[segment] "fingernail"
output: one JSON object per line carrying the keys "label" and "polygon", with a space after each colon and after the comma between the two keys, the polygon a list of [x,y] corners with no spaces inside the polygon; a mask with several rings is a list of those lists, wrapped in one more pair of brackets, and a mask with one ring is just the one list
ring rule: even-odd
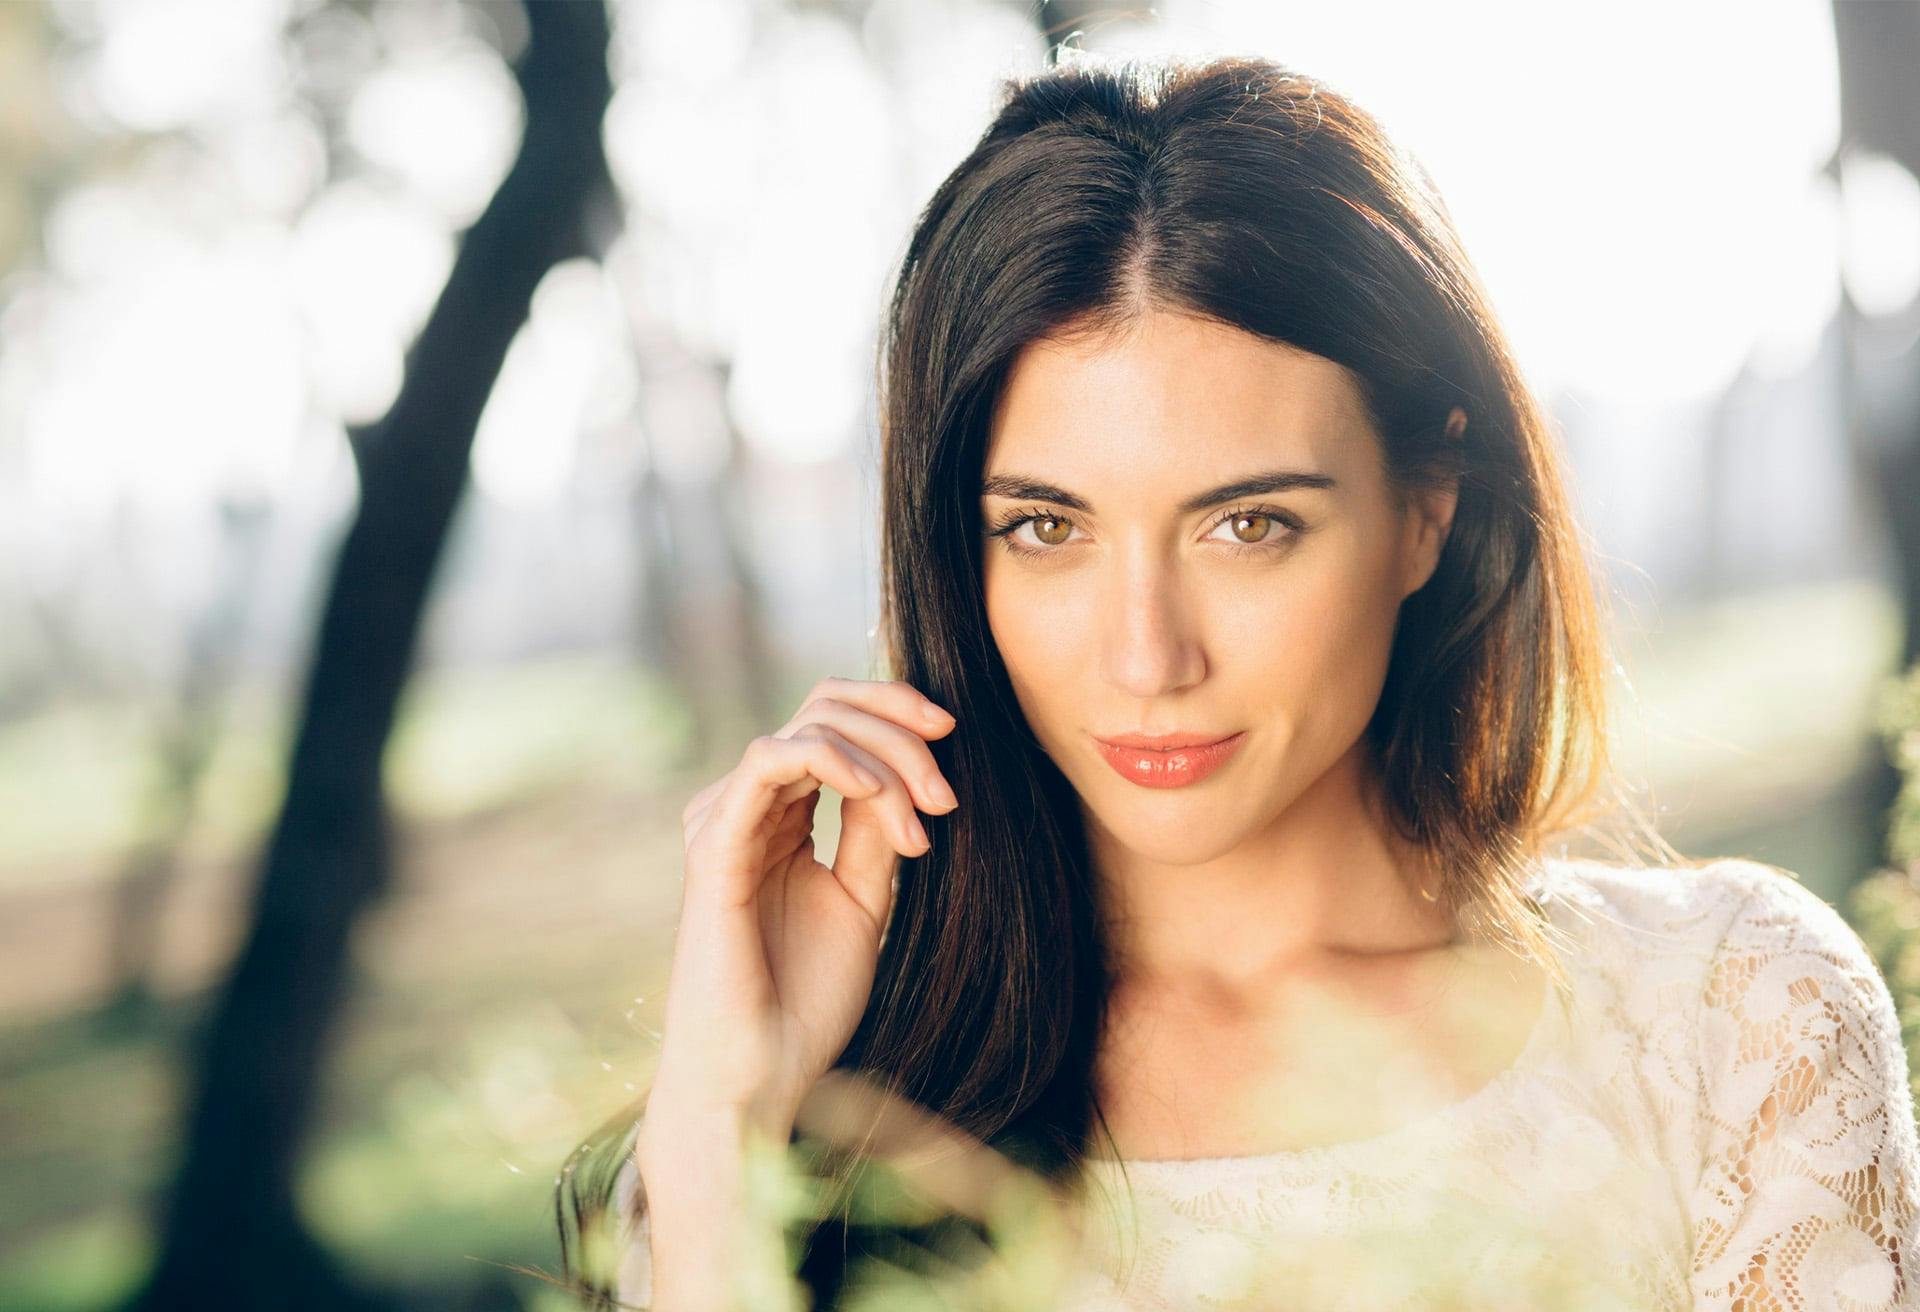
{"label": "fingernail", "polygon": [[930,841],[923,827],[916,817],[910,819],[910,833],[922,847],[930,847]]}
{"label": "fingernail", "polygon": [[934,704],[926,703],[922,709],[923,718],[928,724],[936,726],[956,722],[954,717],[948,712]]}
{"label": "fingernail", "polygon": [[940,778],[936,778],[931,782],[929,790],[936,799],[942,801],[949,807],[957,807],[957,797],[945,780]]}

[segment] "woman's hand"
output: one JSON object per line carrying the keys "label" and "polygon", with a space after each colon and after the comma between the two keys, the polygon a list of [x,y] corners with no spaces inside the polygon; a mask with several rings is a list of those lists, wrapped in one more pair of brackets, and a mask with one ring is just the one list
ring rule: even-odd
{"label": "woman's hand", "polygon": [[[695,796],[683,811],[685,850],[684,888],[663,1021],[663,1050],[648,1106],[648,1123],[663,1106],[739,1111],[783,1141],[806,1093],[844,1051],[871,994],[881,936],[891,912],[897,858],[929,850],[915,809],[943,815],[957,804],[926,743],[952,730],[956,721],[906,682],[827,678],[818,684],[785,727],[749,742],[738,765]],[[842,793],[841,834],[831,868],[815,858],[812,823],[823,783]]]}

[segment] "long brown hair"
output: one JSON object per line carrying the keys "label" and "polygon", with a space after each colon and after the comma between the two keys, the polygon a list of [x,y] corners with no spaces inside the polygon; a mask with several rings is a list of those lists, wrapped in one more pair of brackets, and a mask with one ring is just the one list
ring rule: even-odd
{"label": "long brown hair", "polygon": [[[932,850],[904,862],[869,1004],[836,1069],[856,1074],[953,1124],[1052,1181],[1070,1180],[1102,1127],[1092,1077],[1110,981],[1098,890],[1073,790],[1029,733],[986,622],[977,493],[993,408],[1020,349],[1060,334],[1121,330],[1147,307],[1192,313],[1317,354],[1351,369],[1367,400],[1396,495],[1458,478],[1454,524],[1431,580],[1403,603],[1384,689],[1366,734],[1396,825],[1429,859],[1428,881],[1465,929],[1503,939],[1567,987],[1550,928],[1522,887],[1546,844],[1611,815],[1665,860],[1678,860],[1617,787],[1606,755],[1608,654],[1586,551],[1571,513],[1557,437],[1524,380],[1432,180],[1367,113],[1325,83],[1264,59],[1079,62],[1008,80],[992,123],[922,209],[894,281],[877,365],[882,427],[883,615],[888,670],[956,713],[960,729],[930,745],[961,803],[951,815],[925,817]],[[820,1306],[830,1302],[846,1269],[848,1226],[817,1229],[799,1271]],[[573,1197],[575,1221],[605,1204],[608,1172]],[[1449,439],[1445,420],[1456,405],[1469,416],[1464,433]]]}

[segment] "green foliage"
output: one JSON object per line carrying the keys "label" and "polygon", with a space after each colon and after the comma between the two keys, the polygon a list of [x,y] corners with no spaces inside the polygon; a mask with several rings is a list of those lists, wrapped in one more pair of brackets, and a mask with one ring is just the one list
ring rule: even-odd
{"label": "green foliage", "polygon": [[1899,1016],[1911,1077],[1920,1093],[1920,661],[1884,686],[1875,718],[1903,781],[1889,820],[1888,855],[1893,864],[1864,879],[1852,892],[1844,910],[1886,978]]}
{"label": "green foliage", "polygon": [[[1549,1216],[1519,1204],[1508,1213],[1443,1192],[1405,1199],[1407,1206],[1347,1235],[1314,1239],[1217,1237],[1193,1272],[1196,1294],[1219,1306],[1265,1306],[1261,1296],[1285,1288],[1292,1306],[1316,1306],[1360,1293],[1367,1306],[1396,1306],[1418,1295],[1436,1309],[1482,1312],[1495,1307],[1621,1312],[1644,1305],[1644,1296],[1592,1229],[1593,1202],[1627,1177],[1613,1174],[1617,1161],[1595,1157],[1569,1166],[1592,1175],[1596,1188],[1580,1205]],[[1112,1297],[1100,1282],[1086,1283],[1084,1261],[1116,1237],[1163,1225],[1164,1199],[1105,1194],[1087,1212],[1072,1213],[1041,1180],[978,1146],[911,1167],[880,1154],[863,1166],[855,1208],[863,1226],[884,1228],[886,1236],[851,1261],[837,1306],[852,1312],[1036,1312],[1061,1307],[1069,1297]],[[761,1142],[750,1146],[746,1165],[748,1206],[730,1268],[732,1307],[809,1312],[808,1294],[796,1275],[800,1249],[793,1239],[840,1210],[849,1193],[815,1188],[828,1156],[807,1139],[786,1148]],[[983,1190],[947,1191],[937,1181],[976,1173],[993,1181]],[[1490,1260],[1484,1241],[1491,1230],[1499,1235]],[[949,1224],[928,1224],[944,1207]]]}

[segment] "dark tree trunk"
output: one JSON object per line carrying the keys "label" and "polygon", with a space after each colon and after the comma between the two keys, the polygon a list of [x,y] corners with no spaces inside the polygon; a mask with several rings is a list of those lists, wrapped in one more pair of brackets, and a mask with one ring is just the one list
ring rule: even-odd
{"label": "dark tree trunk", "polygon": [[[1902,668],[1920,660],[1920,408],[1906,402],[1896,410],[1873,411],[1861,402],[1862,382],[1884,383],[1887,377],[1863,378],[1863,368],[1914,377],[1920,373],[1920,346],[1915,345],[1911,329],[1916,307],[1907,306],[1906,347],[1889,357],[1882,341],[1871,353],[1855,350],[1855,343],[1871,330],[1843,288],[1840,325],[1848,403],[1847,434],[1863,483],[1877,498],[1892,550],[1897,600],[1903,612]],[[1920,81],[1913,73],[1920,65],[1920,6],[1836,0],[1833,6],[1841,92],[1841,138],[1835,164],[1851,150],[1872,150],[1893,157],[1910,172],[1920,176]],[[1871,787],[1870,803],[1882,830],[1899,791],[1901,779],[1890,758],[1882,757]],[[1914,389],[1874,386],[1874,393],[1912,396]]]}
{"label": "dark tree trunk", "polygon": [[617,217],[599,133],[610,90],[607,13],[600,0],[527,4],[529,39],[515,70],[525,101],[526,133],[508,176],[463,241],[446,285],[407,360],[403,387],[387,416],[354,439],[361,484],[357,512],[340,548],[314,646],[283,804],[260,864],[249,933],[207,1020],[184,1128],[182,1160],[163,1214],[159,1259],[135,1306],[147,1308],[335,1308],[377,1305],[350,1284],[306,1231],[294,1206],[296,1175],[348,976],[351,928],[389,882],[388,833],[381,764],[437,562],[468,477],[469,452],[479,417],[538,281],[558,260],[602,251]]}
{"label": "dark tree trunk", "polygon": [[1136,22],[1150,10],[1145,6],[1117,2],[1113,0],[1028,0],[1030,14],[1039,29],[1049,66],[1057,61],[1057,48],[1064,44],[1083,49],[1097,48],[1100,28],[1115,22]]}

